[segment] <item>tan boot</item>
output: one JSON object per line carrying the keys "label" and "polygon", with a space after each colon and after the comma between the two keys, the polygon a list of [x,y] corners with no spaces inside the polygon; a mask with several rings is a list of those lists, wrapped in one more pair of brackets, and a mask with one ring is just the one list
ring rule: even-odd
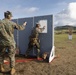
{"label": "tan boot", "polygon": [[11,68],[11,75],[14,75],[16,71],[15,68]]}
{"label": "tan boot", "polygon": [[3,66],[4,65],[0,65],[0,70],[1,72],[5,72],[5,70]]}

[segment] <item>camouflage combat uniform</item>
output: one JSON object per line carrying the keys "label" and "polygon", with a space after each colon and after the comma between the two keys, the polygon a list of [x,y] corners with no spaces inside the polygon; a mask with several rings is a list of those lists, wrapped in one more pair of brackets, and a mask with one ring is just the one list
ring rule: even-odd
{"label": "camouflage combat uniform", "polygon": [[4,59],[4,55],[7,48],[8,49],[8,53],[10,60],[10,66],[11,68],[15,67],[15,46],[16,44],[14,38],[14,29],[23,30],[25,29],[25,26],[21,25],[23,26],[18,25],[15,23],[7,19],[2,19],[4,20],[0,20],[0,64],[3,64]]}
{"label": "camouflage combat uniform", "polygon": [[40,33],[45,29],[43,28],[38,28],[36,27],[33,31],[30,37],[29,36],[30,39],[29,40],[28,49],[26,51],[25,56],[27,56],[31,50],[32,50],[35,45],[37,49],[38,54],[37,52],[37,57],[41,56],[40,55],[40,40],[38,39],[39,35],[39,33]]}

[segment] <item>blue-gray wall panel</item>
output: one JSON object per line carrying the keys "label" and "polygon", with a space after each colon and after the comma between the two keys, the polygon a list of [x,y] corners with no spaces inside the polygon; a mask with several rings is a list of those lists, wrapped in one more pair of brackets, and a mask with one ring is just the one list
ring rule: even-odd
{"label": "blue-gray wall panel", "polygon": [[24,54],[28,47],[29,39],[29,37],[31,34],[32,29],[33,25],[33,18],[22,18],[18,20],[18,23],[21,24],[23,24],[26,20],[27,24],[25,30],[21,31],[19,31],[19,43],[20,53],[23,54]]}
{"label": "blue-gray wall panel", "polygon": [[52,30],[53,22],[52,24],[53,20],[52,22],[53,16],[52,15],[48,15],[46,16],[40,16],[34,17],[34,25],[36,25],[36,23],[40,20],[47,20],[47,33],[41,33],[39,39],[40,37],[40,44],[41,54],[45,52],[51,53],[50,52],[52,48],[52,42],[53,44],[52,37]]}
{"label": "blue-gray wall panel", "polygon": [[[25,30],[22,31],[19,31],[19,34],[18,35],[19,35],[19,39],[18,40],[19,40],[19,48],[20,48],[20,52],[21,54],[25,54],[25,52],[27,49],[28,48],[28,43],[29,43],[29,37],[31,35],[31,32],[34,26],[35,27],[36,24],[39,20],[47,20],[47,33],[41,33],[39,38],[40,38],[40,45],[41,45],[41,48],[40,49],[41,49],[41,55],[42,53],[47,52],[50,53],[53,45],[53,15],[46,15],[46,16],[37,16],[37,17],[30,17],[30,18],[20,18],[20,19],[16,20],[16,22],[18,22],[18,24],[22,25],[26,21],[27,22],[27,26],[26,26]],[[35,49],[34,52],[36,54]],[[15,36],[15,39],[17,36]],[[15,34],[15,35],[17,35]],[[31,53],[32,54],[32,53]]]}

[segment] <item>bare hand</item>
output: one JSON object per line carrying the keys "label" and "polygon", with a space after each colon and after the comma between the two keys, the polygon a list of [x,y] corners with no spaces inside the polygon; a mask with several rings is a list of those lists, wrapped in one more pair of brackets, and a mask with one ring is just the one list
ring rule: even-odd
{"label": "bare hand", "polygon": [[23,25],[26,26],[27,24],[27,22],[24,22]]}

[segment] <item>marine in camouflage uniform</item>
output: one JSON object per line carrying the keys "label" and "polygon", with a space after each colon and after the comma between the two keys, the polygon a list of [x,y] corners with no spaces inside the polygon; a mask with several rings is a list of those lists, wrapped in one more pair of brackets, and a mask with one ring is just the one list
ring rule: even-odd
{"label": "marine in camouflage uniform", "polygon": [[14,29],[23,30],[25,29],[26,21],[22,26],[15,23],[11,21],[11,19],[12,15],[10,11],[6,11],[4,14],[5,18],[6,19],[0,20],[0,66],[2,71],[3,69],[2,65],[3,67],[3,65],[5,53],[6,49],[8,49],[8,55],[10,59],[10,63],[11,73],[12,75],[15,71],[15,68],[14,70],[15,66],[15,50],[16,46],[15,48],[16,44],[14,38]]}
{"label": "marine in camouflage uniform", "polygon": [[39,59],[40,55],[40,45],[39,34],[45,29],[45,25],[43,28],[40,28],[40,24],[38,23],[37,23],[35,28],[34,28],[32,33],[30,37],[29,36],[29,40],[28,49],[26,51],[25,56],[28,56],[29,52],[33,49],[34,46],[36,46],[38,54],[37,52],[37,59]]}

